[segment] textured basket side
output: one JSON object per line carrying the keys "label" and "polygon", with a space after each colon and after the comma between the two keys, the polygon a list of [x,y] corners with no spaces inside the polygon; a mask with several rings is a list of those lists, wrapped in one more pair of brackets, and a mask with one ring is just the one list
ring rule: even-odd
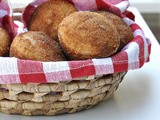
{"label": "textured basket side", "polygon": [[82,99],[81,101],[76,101],[70,100],[62,102],[44,102],[38,103],[40,102],[34,102],[18,101],[14,101],[4,100],[0,101],[0,108],[1,112],[3,112],[9,114],[14,114],[31,115],[53,115],[65,113],[71,113],[85,109],[87,109],[91,107],[101,101],[106,97],[110,97],[111,93],[107,95],[107,93],[103,93],[98,95],[97,95],[93,97],[89,98]]}
{"label": "textured basket side", "polygon": [[125,74],[126,73],[119,73],[117,74],[109,75],[94,79],[90,80],[79,80],[67,82],[60,83],[54,84],[56,83],[42,84],[21,84],[5,85],[1,85],[0,98],[0,111],[1,111],[8,114],[12,114],[33,115],[53,115],[65,113],[71,113],[85,109],[89,108],[106,98],[106,99],[109,98],[118,87],[120,82],[121,82]]}

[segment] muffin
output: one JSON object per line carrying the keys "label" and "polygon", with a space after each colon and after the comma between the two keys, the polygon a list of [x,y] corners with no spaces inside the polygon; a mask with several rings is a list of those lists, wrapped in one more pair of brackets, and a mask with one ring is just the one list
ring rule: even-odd
{"label": "muffin", "polygon": [[93,12],[82,11],[80,12],[75,12],[64,19],[59,26],[58,33],[58,35],[60,43],[69,59],[73,59],[73,60],[77,59],[81,60],[85,59],[98,58],[103,58],[108,57],[115,53],[118,49],[120,44],[120,41],[118,33],[114,25],[108,20],[103,16]]}
{"label": "muffin", "polygon": [[57,36],[57,30],[59,25],[63,19],[64,18],[77,10],[74,5],[69,2],[65,0],[50,0],[37,7],[35,11],[33,13],[31,17],[31,19],[28,28],[31,31],[40,31],[45,33],[54,39],[58,41]]}
{"label": "muffin", "polygon": [[10,38],[6,30],[2,28],[0,28],[0,56],[7,56],[9,52],[10,42],[11,44]]}
{"label": "muffin", "polygon": [[28,60],[43,61],[61,61],[65,60],[65,58],[62,51],[60,46],[59,43],[54,40],[44,33],[40,32],[32,31],[28,31],[30,32],[23,33],[15,37],[11,45],[10,52],[10,56],[12,57],[16,57],[22,59]]}
{"label": "muffin", "polygon": [[110,12],[104,11],[97,11],[95,12],[101,15],[102,15],[108,19],[108,21],[112,22],[115,26],[117,30],[118,34],[119,32],[120,41],[120,45],[119,50],[120,50],[134,38],[130,27],[118,16]]}

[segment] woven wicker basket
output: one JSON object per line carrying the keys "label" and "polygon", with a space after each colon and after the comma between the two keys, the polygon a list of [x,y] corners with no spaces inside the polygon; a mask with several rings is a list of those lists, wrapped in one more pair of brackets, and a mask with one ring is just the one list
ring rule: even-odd
{"label": "woven wicker basket", "polygon": [[[65,113],[73,113],[77,111],[80,111],[84,109],[87,109],[95,105],[101,101],[108,98],[112,96],[115,90],[118,88],[119,84],[122,80],[126,73],[127,72],[124,72],[120,73],[107,75],[95,76],[90,76],[72,80],[66,82],[52,83],[30,84],[0,84],[0,111],[7,114],[12,114],[33,115],[55,115]],[[20,20],[21,16],[14,16],[12,17],[16,20]],[[15,13],[20,12],[23,10],[20,8],[14,10]]]}
{"label": "woven wicker basket", "polygon": [[114,74],[95,77],[92,76],[88,77],[84,80],[84,78],[78,80],[74,80],[70,81],[57,83],[39,84],[14,84],[6,85],[8,84],[0,85],[0,111],[4,113],[11,114],[33,115],[55,115],[65,113],[74,113],[74,112],[89,108],[103,100],[108,98],[113,95],[114,92],[118,87],[123,78],[126,73],[124,72],[122,73]]}
{"label": "woven wicker basket", "polygon": [[[34,115],[55,115],[65,113],[72,113],[83,110],[83,109],[87,109],[95,105],[101,101],[107,99],[112,96],[114,92],[118,87],[120,83],[123,79],[126,73],[121,71],[127,71],[127,70],[139,68],[143,66],[143,61],[147,60],[149,56],[150,50],[145,55],[140,53],[144,51],[143,46],[145,46],[145,50],[147,51],[146,48],[150,46],[149,41],[143,40],[144,36],[140,28],[131,20],[128,17],[124,19],[131,26],[133,31],[137,30],[139,33],[135,32],[134,35],[136,38],[136,42],[137,47],[130,48],[130,45],[135,45],[133,41],[128,47],[128,52],[132,51],[139,46],[139,49],[136,49],[136,53],[135,56],[138,55],[135,59],[129,62],[125,59],[122,59],[121,61],[117,61],[120,56],[120,60],[123,56],[125,58],[129,56],[134,55],[133,54],[125,52],[125,54],[120,54],[113,59],[113,64],[115,61],[118,68],[123,66],[121,70],[113,71],[116,73],[107,75],[105,68],[102,73],[98,73],[83,75],[79,77],[83,78],[72,79],[75,77],[68,78],[74,80],[59,82],[55,82],[53,78],[55,74],[51,74],[53,75],[51,79],[52,83],[26,84],[0,84],[0,111],[4,113],[11,114]],[[13,20],[19,20],[20,16],[13,16]],[[21,12],[23,9],[16,9],[12,12]],[[117,9],[113,5],[112,9],[116,11]],[[26,68],[25,65],[21,65],[21,68]],[[129,68],[126,67],[126,63],[127,65],[131,64]],[[100,76],[87,76],[90,75],[95,75],[99,75]],[[24,81],[27,80],[25,77],[23,77]],[[137,57],[140,59],[137,63]],[[110,66],[106,68],[110,69]],[[9,80],[13,78],[11,76]],[[86,75],[87,77],[81,77]],[[30,9],[32,10],[33,5]],[[125,1],[122,3],[127,3]],[[133,57],[128,58],[133,59]],[[76,72],[76,74],[81,72]],[[27,75],[29,73],[24,73]],[[144,42],[144,45],[141,44]],[[101,74],[105,74],[106,75],[101,75]],[[142,48],[140,50],[141,45]],[[17,71],[15,74],[17,75]],[[57,78],[60,80],[62,79]],[[84,69],[87,70],[89,69]],[[112,72],[107,72],[110,73]]]}

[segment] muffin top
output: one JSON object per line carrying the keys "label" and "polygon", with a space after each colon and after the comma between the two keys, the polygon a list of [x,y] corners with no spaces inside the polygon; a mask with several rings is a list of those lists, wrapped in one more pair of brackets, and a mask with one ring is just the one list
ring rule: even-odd
{"label": "muffin top", "polygon": [[45,33],[54,39],[58,41],[58,35],[57,31],[59,25],[63,19],[64,18],[77,10],[74,5],[69,2],[65,0],[50,0],[46,2],[45,2],[37,7],[33,13],[31,17],[31,19],[29,24],[28,29],[32,31],[40,31]]}
{"label": "muffin top", "polygon": [[134,38],[130,27],[118,16],[110,12],[104,11],[96,11],[96,13],[97,13],[104,16],[105,17],[111,22],[112,22],[114,26],[115,26],[118,33],[119,33],[120,41],[120,45],[119,50],[121,49],[127,44]]}
{"label": "muffin top", "polygon": [[120,41],[118,33],[113,23],[108,20],[103,16],[93,12],[82,11],[80,12],[75,12],[64,19],[59,26],[58,34],[60,43],[68,57],[71,59],[83,59],[98,58],[102,58],[107,57],[115,53],[119,47],[120,43]]}
{"label": "muffin top", "polygon": [[41,61],[60,61],[65,60],[62,50],[58,42],[57,42],[51,38],[47,35],[41,32],[37,32],[29,31],[30,32],[23,33],[15,37],[11,45],[10,52],[10,56],[13,56],[22,59],[32,60]]}

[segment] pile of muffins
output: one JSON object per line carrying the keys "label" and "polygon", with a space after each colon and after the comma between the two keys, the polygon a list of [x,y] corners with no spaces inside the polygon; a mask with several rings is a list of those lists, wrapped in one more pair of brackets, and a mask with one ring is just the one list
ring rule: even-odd
{"label": "pile of muffins", "polygon": [[54,61],[77,60],[82,60],[96,58],[104,58],[112,56],[118,52],[127,44],[133,39],[133,35],[131,30],[122,19],[118,16],[114,14],[107,11],[78,11],[73,4],[65,0],[48,0],[48,1],[38,6],[31,16],[30,22],[27,27],[29,31],[18,35],[14,38],[12,43],[8,42],[10,41],[8,37],[4,31],[0,28],[0,55],[2,56],[8,53],[12,57],[16,57],[20,59],[28,60],[43,61]]}

